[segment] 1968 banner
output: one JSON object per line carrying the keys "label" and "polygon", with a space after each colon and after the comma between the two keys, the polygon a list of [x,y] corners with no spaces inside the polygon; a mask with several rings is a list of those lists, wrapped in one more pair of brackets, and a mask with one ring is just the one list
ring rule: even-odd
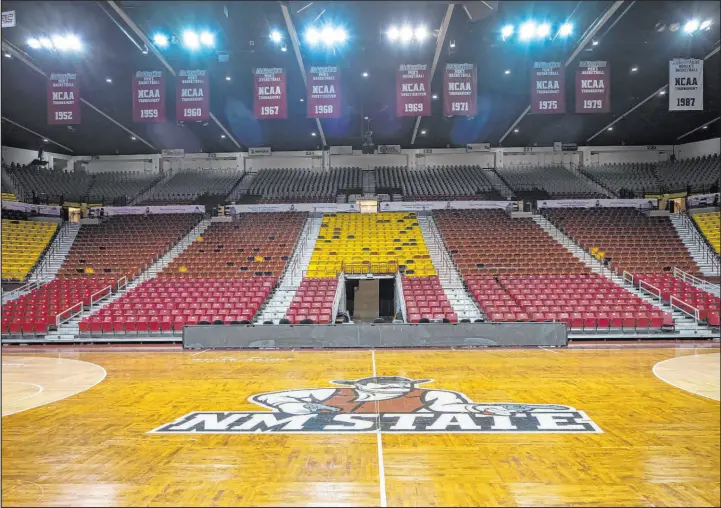
{"label": "1968 banner", "polygon": [[450,63],[446,65],[443,80],[444,106],[444,116],[475,116],[477,112],[477,73],[475,64],[466,64]]}
{"label": "1968 banner", "polygon": [[51,72],[48,80],[47,97],[47,111],[49,124],[61,124],[65,125],[74,124],[79,124],[81,120],[80,95],[77,73],[73,72]]}
{"label": "1968 banner", "polygon": [[340,73],[338,66],[312,66],[308,69],[307,76],[307,116],[310,118],[337,118],[341,116]]}
{"label": "1968 banner", "polygon": [[431,107],[430,84],[430,73],[427,64],[401,64],[397,73],[396,86],[396,112],[397,116],[429,116]]}
{"label": "1968 banner", "polygon": [[606,61],[580,61],[576,72],[575,107],[576,113],[606,113],[610,112],[610,68]]}
{"label": "1968 banner", "polygon": [[137,71],[133,78],[133,121],[141,123],[159,123],[165,121],[165,81],[162,71]]}
{"label": "1968 banner", "polygon": [[208,74],[206,70],[194,69],[196,70],[180,70],[178,75],[176,95],[176,120],[181,121],[199,121],[208,119],[210,106],[209,93]]}
{"label": "1968 banner", "polygon": [[256,119],[283,119],[287,118],[286,75],[284,69],[280,68],[256,68],[254,71],[254,114]]}
{"label": "1968 banner", "polygon": [[531,74],[531,113],[536,114],[554,114],[565,113],[565,89],[564,68],[560,62],[534,62]]}

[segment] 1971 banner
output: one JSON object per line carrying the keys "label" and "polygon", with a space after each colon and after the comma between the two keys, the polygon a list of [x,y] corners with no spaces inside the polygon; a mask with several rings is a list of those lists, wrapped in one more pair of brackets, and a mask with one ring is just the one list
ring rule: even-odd
{"label": "1971 banner", "polygon": [[397,73],[396,86],[396,114],[401,117],[408,116],[429,116],[431,107],[430,80],[430,72],[427,64],[401,64]]}
{"label": "1971 banner", "polygon": [[565,70],[560,62],[534,62],[531,74],[531,114],[554,114],[565,113],[565,80],[564,78]]}
{"label": "1971 banner", "polygon": [[195,69],[193,70],[180,70],[178,77],[176,95],[176,121],[202,121],[208,119],[210,107],[209,92],[208,74],[206,70]]}
{"label": "1971 banner", "polygon": [[475,64],[448,63],[446,66],[443,78],[444,110],[444,116],[475,116],[477,112],[477,73]]}
{"label": "1971 banner", "polygon": [[307,116],[310,118],[339,118],[341,115],[340,72],[338,66],[312,66],[308,69],[307,78]]}
{"label": "1971 banner", "polygon": [[79,124],[81,120],[80,95],[77,73],[73,72],[51,72],[48,80],[47,97],[47,105],[48,123],[66,125],[75,124]]}
{"label": "1971 banner", "polygon": [[165,81],[162,71],[137,71],[133,78],[133,121],[141,123],[157,123],[164,122],[166,113],[165,104]]}
{"label": "1971 banner", "polygon": [[286,75],[283,68],[256,68],[254,71],[254,114],[256,119],[283,119],[287,118]]}
{"label": "1971 banner", "polygon": [[610,68],[607,61],[580,61],[576,73],[576,87],[575,91],[576,113],[606,113],[610,112]]}

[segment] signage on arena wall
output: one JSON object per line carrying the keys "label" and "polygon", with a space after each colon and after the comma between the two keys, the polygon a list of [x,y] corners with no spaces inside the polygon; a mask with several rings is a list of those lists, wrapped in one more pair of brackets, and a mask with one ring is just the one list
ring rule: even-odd
{"label": "signage on arena wall", "polygon": [[697,59],[689,59],[677,58],[669,61],[669,111],[699,111],[703,110],[703,60]]}
{"label": "signage on arena wall", "polygon": [[162,71],[137,71],[133,77],[133,121],[137,123],[164,123],[166,118],[165,81]]}
{"label": "signage on arena wall", "polygon": [[162,149],[162,150],[161,154],[162,158],[183,158],[184,156],[184,149]]}
{"label": "signage on arena wall", "polygon": [[163,206],[137,206],[115,207],[93,207],[96,208],[104,208],[104,216],[123,215],[143,215],[147,214],[151,215],[172,214],[205,213],[205,207],[201,205],[165,205]]}
{"label": "signage on arena wall", "polygon": [[232,210],[234,214],[241,213],[255,213],[278,212],[288,212],[292,211],[305,212],[326,212],[330,213],[341,212],[358,212],[359,208],[357,204],[337,203],[301,203],[297,204],[273,204],[251,205],[226,205],[226,210]]}
{"label": "signage on arena wall", "polygon": [[15,10],[11,10],[13,11],[8,11],[2,12],[2,28],[10,28],[16,26],[16,15]]}
{"label": "signage on arena wall", "polygon": [[310,66],[307,73],[307,116],[310,118],[339,118],[341,115],[341,95],[340,91],[341,83],[341,77],[339,67],[335,66]]}
{"label": "signage on arena wall", "polygon": [[470,144],[466,144],[466,151],[469,152],[486,152],[490,151],[490,143],[468,143]]}
{"label": "signage on arena wall", "polygon": [[561,62],[534,62],[531,74],[531,108],[530,112],[533,114],[560,114],[565,113],[565,70]]}
{"label": "signage on arena wall", "polygon": [[251,156],[270,156],[271,154],[271,148],[269,147],[250,147],[248,150],[248,155]]}
{"label": "signage on arena wall", "polygon": [[377,152],[379,154],[401,154],[401,145],[378,145]]}
{"label": "signage on arena wall", "polygon": [[580,61],[576,73],[576,87],[575,91],[576,113],[606,113],[610,112],[610,67],[606,61]]}
{"label": "signage on arena wall", "polygon": [[413,116],[429,116],[431,113],[431,93],[430,72],[427,64],[401,64],[397,72],[396,85],[396,115],[400,117]]}
{"label": "signage on arena wall", "polygon": [[330,155],[353,155],[353,150],[352,146],[331,146],[330,149]]}
{"label": "signage on arena wall", "polygon": [[617,208],[622,207],[645,208],[657,208],[658,199],[569,199],[567,200],[538,200],[537,204],[538,208],[587,208],[600,207]]}
{"label": "signage on arena wall", "polygon": [[38,215],[53,216],[61,216],[61,206],[37,205],[14,201],[8,201],[2,200],[2,209],[24,212],[32,215],[35,211]]}
{"label": "signage on arena wall", "polygon": [[48,82],[47,97],[48,103],[47,107],[48,119],[48,124],[55,125],[62,125],[79,124],[81,120],[80,97],[80,93],[77,73],[73,72],[53,72],[49,74]]}
{"label": "signage on arena wall", "polygon": [[178,76],[176,94],[176,121],[201,121],[208,120],[210,107],[208,74],[206,70],[196,69],[191,70],[180,70]]}
{"label": "signage on arena wall", "polygon": [[691,195],[686,198],[686,202],[688,207],[712,206],[715,198],[718,202],[720,194],[718,193],[710,193],[712,194],[707,194]]}
{"label": "signage on arena wall", "polygon": [[254,114],[256,119],[283,119],[287,118],[286,75],[284,69],[275,67],[271,68],[267,68],[263,67],[254,69]]}
{"label": "signage on arena wall", "polygon": [[475,64],[447,63],[443,77],[444,116],[475,116],[477,113],[477,72]]}
{"label": "signage on arena wall", "polygon": [[450,210],[477,209],[500,209],[504,210],[510,206],[512,207],[515,202],[503,201],[432,201],[410,202],[390,202],[382,202],[380,206],[380,211],[412,211],[441,210],[445,209]]}

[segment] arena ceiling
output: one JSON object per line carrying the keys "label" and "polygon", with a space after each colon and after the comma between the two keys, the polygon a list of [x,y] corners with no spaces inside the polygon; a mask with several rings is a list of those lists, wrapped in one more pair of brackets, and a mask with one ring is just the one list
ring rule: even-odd
{"label": "arena ceiling", "polygon": [[[131,112],[131,76],[135,71],[164,68],[152,51],[143,52],[143,42],[109,2],[3,1],[3,11],[16,10],[17,26],[2,30],[3,49],[11,47],[25,54],[2,59],[2,144],[38,150],[44,136],[80,155],[157,153],[164,148],[183,148],[188,152],[229,152],[253,146],[270,146],[275,150],[308,150],[322,148],[315,120],[306,118],[302,74],[290,41],[281,5],[287,6],[294,26],[301,34],[316,18],[345,26],[350,40],[335,52],[315,50],[300,42],[304,65],[334,63],[343,69],[345,113],[341,119],[320,120],[327,145],[362,145],[363,117],[368,115],[375,143],[421,148],[456,147],[475,142],[489,142],[494,146],[541,146],[559,142],[598,145],[673,144],[707,138],[718,132],[719,121],[678,141],[681,136],[719,116],[719,69],[719,6],[719,2],[624,1],[594,37],[598,45],[588,44],[568,66],[573,69],[579,59],[609,60],[612,71],[612,113],[605,114],[526,115],[511,129],[529,104],[530,63],[535,60],[568,60],[586,31],[614,5],[614,1],[528,1],[470,2],[454,4],[438,63],[439,70],[447,62],[470,62],[478,64],[478,114],[475,118],[443,117],[441,100],[433,101],[432,117],[423,117],[413,145],[415,118],[395,118],[395,68],[402,63],[431,63],[436,49],[435,36],[419,46],[404,47],[388,42],[385,32],[391,24],[421,24],[438,31],[448,10],[449,2],[393,1],[365,2],[328,1],[312,2],[116,1],[116,5],[149,39],[154,32],[180,33],[183,28],[208,29],[216,34],[216,51],[194,54],[173,45],[159,52],[174,69],[206,67],[210,72],[211,109],[216,121],[176,123],[170,107],[166,124],[135,125]],[[605,127],[668,83],[668,60],[675,57],[703,58],[712,53],[705,63],[705,111],[668,113],[667,97],[653,97],[615,124],[610,132]],[[83,103],[81,124],[73,127],[46,125],[46,80],[27,63],[44,72],[70,65],[77,70],[82,80]],[[288,119],[259,121],[253,118],[252,67],[284,66],[288,77]],[[569,39],[527,44],[502,40],[499,29],[507,23],[519,23],[530,18],[573,22],[575,31]],[[66,57],[29,49],[26,38],[59,30],[76,33],[85,43],[84,52]],[[711,29],[689,37],[682,31],[658,30],[658,24],[682,23],[692,17],[714,20]],[[284,52],[268,39],[272,27],[285,33],[289,51]],[[431,84],[434,92],[441,94],[441,74],[437,70]],[[50,142],[45,150],[71,153]],[[228,62],[219,62],[218,51],[228,55]],[[480,13],[482,18],[472,21],[467,12]],[[571,73],[566,88],[573,93]],[[568,111],[574,111],[568,95]]]}

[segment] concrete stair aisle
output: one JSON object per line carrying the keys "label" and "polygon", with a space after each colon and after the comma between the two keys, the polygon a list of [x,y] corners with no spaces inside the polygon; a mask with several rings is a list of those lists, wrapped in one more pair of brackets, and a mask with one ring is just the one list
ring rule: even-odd
{"label": "concrete stair aisle", "polygon": [[362,186],[364,195],[375,195],[375,171],[363,171],[362,178]]}
{"label": "concrete stair aisle", "polygon": [[617,198],[619,196],[609,188],[604,185],[584,172],[581,167],[577,167],[572,164],[569,166],[564,166],[564,168],[568,170],[586,183],[593,188],[598,192],[606,196],[609,196],[613,198]]}
{"label": "concrete stair aisle", "polygon": [[432,216],[426,215],[418,216],[419,225],[432,261],[438,275],[442,287],[451,305],[459,319],[468,319],[472,321],[482,318],[482,314],[473,297],[469,295],[464,286],[462,278],[458,272],[445,246]]}
{"label": "concrete stair aisle", "polygon": [[155,190],[161,186],[171,178],[173,177],[173,173],[169,171],[164,174],[162,178],[153,185],[141,192],[132,199],[128,204],[128,206],[134,206],[142,202],[147,199],[151,199],[153,197]]}
{"label": "concrete stair aisle", "polygon": [[243,173],[239,180],[229,193],[225,202],[238,201],[242,195],[246,194],[249,188],[257,173]]}
{"label": "concrete stair aisle", "polygon": [[53,243],[40,262],[35,268],[30,276],[29,281],[38,282],[46,282],[52,280],[57,274],[68,254],[81,227],[78,223],[65,222],[53,241]]}
{"label": "concrete stair aisle", "polygon": [[488,169],[490,170],[483,170],[483,174],[489,181],[494,189],[501,194],[504,198],[508,199],[514,197],[514,192],[503,180],[494,170]]}
{"label": "concrete stair aisle", "polygon": [[711,249],[695,226],[690,218],[684,214],[670,214],[669,217],[679,236],[704,276],[718,276],[720,270],[721,262],[718,255]]}

